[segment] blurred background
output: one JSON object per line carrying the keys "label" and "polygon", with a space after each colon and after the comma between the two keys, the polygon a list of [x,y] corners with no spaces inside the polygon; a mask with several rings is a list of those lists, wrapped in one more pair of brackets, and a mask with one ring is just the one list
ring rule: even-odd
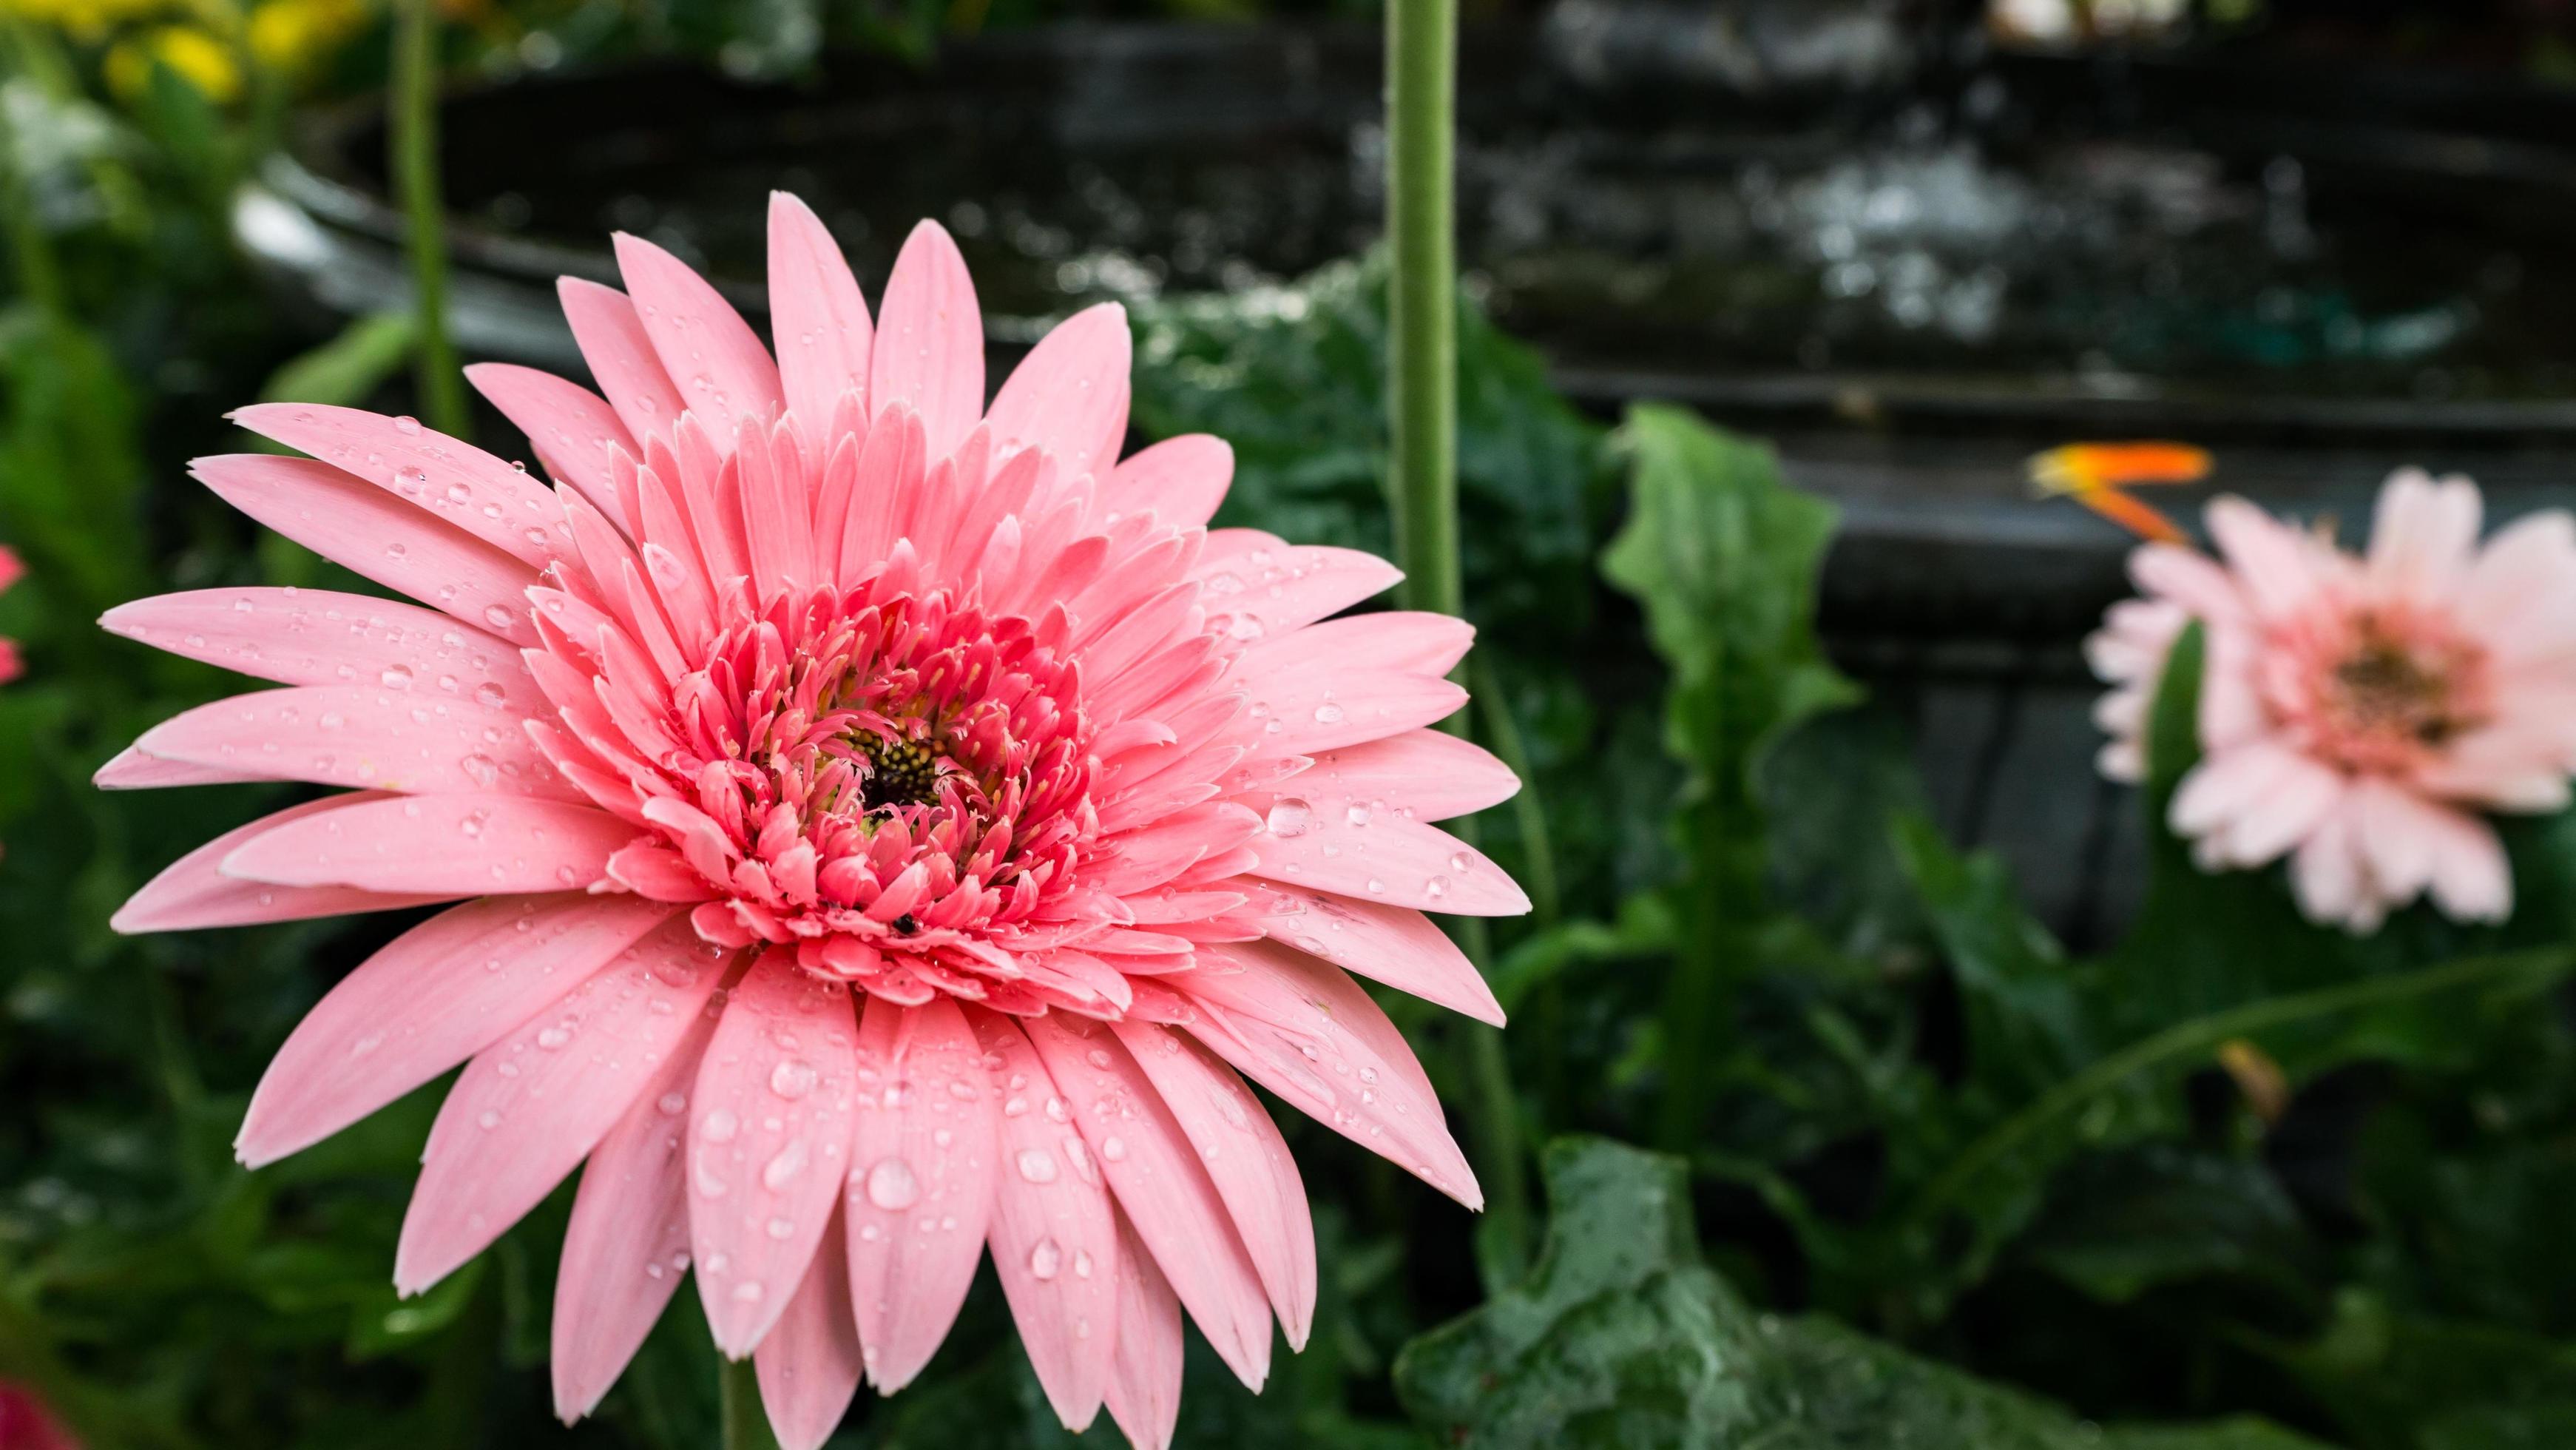
{"label": "blurred background", "polygon": [[[1534,786],[1485,835],[1541,907],[1493,941],[1522,1137],[1586,1130],[1677,1152],[1692,1184],[1686,1230],[1754,1339],[1790,1322],[1814,1335],[1747,1372],[1742,1432],[1666,1381],[1707,1344],[1661,1324],[1646,1359],[1459,1367],[1454,1340],[1396,1364],[1416,1336],[1511,1289],[1538,1242],[1467,1218],[1319,1130],[1293,1134],[1317,1199],[1327,1287],[1314,1344],[1256,1401],[1194,1355],[1181,1435],[1188,1444],[1703,1444],[2438,1450],[2576,1445],[2576,1069],[2563,993],[2429,1000],[2273,1041],[2227,1012],[2476,950],[2566,940],[2576,829],[2550,819],[2514,836],[2524,910],[2499,934],[2404,918],[2368,944],[2305,931],[2269,882],[2191,883],[2127,793],[2097,779],[2081,638],[2121,593],[2126,534],[2026,489],[2023,459],[2072,438],[2181,438],[2217,453],[2216,487],[2355,523],[2398,462],[2473,473],[2498,518],[2576,498],[2576,5],[2563,0],[1468,0],[1460,62],[1463,480],[1479,730]],[[348,583],[186,481],[188,457],[251,447],[223,412],[268,397],[426,413],[384,117],[393,18],[382,0],[0,0],[0,538],[28,567],[0,607],[22,673],[0,688],[0,1370],[101,1446],[712,1444],[712,1354],[685,1296],[596,1420],[566,1432],[545,1408],[545,1315],[567,1193],[430,1296],[393,1299],[390,1250],[435,1089],[257,1178],[226,1147],[258,1071],[305,1006],[408,917],[120,941],[104,925],[118,901],[183,850],[286,799],[286,787],[101,796],[87,775],[151,722],[226,689],[219,674],[109,638],[90,621],[123,598],[233,582]],[[1384,551],[1381,54],[1376,6],[1355,0],[440,0],[435,17],[452,335],[461,353],[581,374],[552,279],[614,276],[608,233],[638,232],[704,269],[759,324],[763,197],[781,187],[812,201],[873,291],[915,218],[945,222],[974,266],[998,363],[1080,304],[1122,299],[1138,326],[1137,437],[1217,431],[1242,461],[1222,522]],[[1595,567],[1645,481],[1630,406],[1651,400],[1713,422],[1752,526],[1735,574],[1693,604]],[[1055,1443],[989,1282],[919,1388],[852,1412],[849,1445]],[[1744,727],[1710,758],[1666,748],[1667,610],[1700,611]],[[1677,1072],[1667,988],[1695,902],[1733,913],[1724,1015]],[[1603,1373],[1640,1396],[1531,1436],[1461,1409],[1478,1374],[1592,1405]],[[1713,778],[1737,852],[1723,862],[1675,846],[1676,792]],[[2191,1047],[2067,1096],[2114,1047],[2180,1030]],[[1414,1014],[1444,1093],[1465,1091],[1445,1024]],[[494,413],[475,432],[505,458],[526,449]],[[1945,1170],[2002,1134],[1978,1185]]]}

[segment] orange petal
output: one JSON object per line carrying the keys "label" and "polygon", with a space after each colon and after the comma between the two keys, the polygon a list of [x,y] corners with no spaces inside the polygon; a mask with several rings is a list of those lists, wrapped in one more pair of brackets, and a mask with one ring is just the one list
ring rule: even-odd
{"label": "orange petal", "polygon": [[2158,510],[2113,488],[2095,488],[2070,495],[2078,502],[2145,539],[2155,542],[2182,544],[2187,542],[2187,536]]}
{"label": "orange petal", "polygon": [[2145,441],[2121,443],[2081,443],[2066,445],[2032,457],[2027,468],[2032,483],[2046,493],[2078,493],[2100,488],[2142,484],[2192,483],[2206,477],[2212,468],[2211,455],[2204,449],[2183,443]]}

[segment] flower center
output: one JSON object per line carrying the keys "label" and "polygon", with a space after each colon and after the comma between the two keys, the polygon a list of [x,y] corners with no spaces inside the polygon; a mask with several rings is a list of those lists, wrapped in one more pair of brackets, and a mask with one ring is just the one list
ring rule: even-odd
{"label": "flower center", "polygon": [[2437,750],[2484,721],[2484,653],[2444,632],[2383,614],[2364,613],[2349,623],[2334,647],[2323,653],[2311,692],[2317,748],[2349,769],[2367,772],[2402,772],[2420,763],[2428,751]]}
{"label": "flower center", "polygon": [[919,954],[1012,935],[1064,885],[1092,825],[1088,729],[1077,701],[1077,675],[1028,619],[986,615],[943,594],[880,593],[873,582],[844,593],[826,590],[771,600],[755,614],[743,600],[699,667],[674,685],[670,732],[679,745],[660,760],[673,799],[648,812],[676,852],[723,897],[700,929],[808,945],[849,976],[878,971],[881,953]]}

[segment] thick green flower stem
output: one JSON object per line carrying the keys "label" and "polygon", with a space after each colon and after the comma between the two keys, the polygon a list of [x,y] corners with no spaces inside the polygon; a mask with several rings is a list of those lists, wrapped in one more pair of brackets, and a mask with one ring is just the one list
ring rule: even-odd
{"label": "thick green flower stem", "polygon": [[[1397,563],[1405,571],[1404,599],[1413,608],[1453,614],[1462,613],[1456,486],[1456,272],[1453,229],[1453,155],[1456,0],[1391,0],[1387,7],[1389,334],[1391,493]],[[1479,1173],[1487,1193],[1488,1278],[1515,1279],[1528,1253],[1528,1210],[1518,1107],[1498,1031],[1473,1025],[1461,1028],[1461,1077],[1473,1095]],[[1470,923],[1461,940],[1480,963],[1486,955],[1482,923]],[[1465,730],[1463,714],[1450,727]]]}
{"label": "thick green flower stem", "polygon": [[752,1359],[736,1361],[719,1360],[721,1450],[779,1450],[779,1444],[767,1421]]}
{"label": "thick green flower stem", "polygon": [[464,436],[469,423],[461,376],[446,328],[447,266],[443,230],[443,199],[439,175],[436,0],[397,0],[388,116],[389,164],[406,217],[417,326],[414,356],[418,405],[431,427],[452,436]]}

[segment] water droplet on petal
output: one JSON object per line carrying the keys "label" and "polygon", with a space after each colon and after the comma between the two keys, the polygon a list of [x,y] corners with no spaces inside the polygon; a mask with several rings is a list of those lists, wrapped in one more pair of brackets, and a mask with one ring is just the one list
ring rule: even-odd
{"label": "water droplet on petal", "polygon": [[1024,1180],[1037,1184],[1051,1183],[1058,1175],[1058,1166],[1052,1154],[1041,1148],[1032,1148],[1019,1151],[1016,1160],[1017,1169]]}
{"label": "water droplet on petal", "polygon": [[1041,1239],[1030,1251],[1029,1268],[1032,1276],[1041,1281],[1052,1281],[1057,1275],[1061,1267],[1062,1253],[1054,1239],[1050,1237]]}
{"label": "water droplet on petal", "polygon": [[1313,824],[1313,811],[1308,802],[1297,797],[1282,797],[1274,802],[1266,816],[1266,826],[1271,835],[1284,839],[1292,839],[1306,833]]}
{"label": "water droplet on petal", "polygon": [[868,1200],[880,1209],[899,1210],[910,1207],[918,1198],[918,1181],[909,1164],[899,1157],[887,1157],[876,1163],[867,1174],[865,1188]]}

